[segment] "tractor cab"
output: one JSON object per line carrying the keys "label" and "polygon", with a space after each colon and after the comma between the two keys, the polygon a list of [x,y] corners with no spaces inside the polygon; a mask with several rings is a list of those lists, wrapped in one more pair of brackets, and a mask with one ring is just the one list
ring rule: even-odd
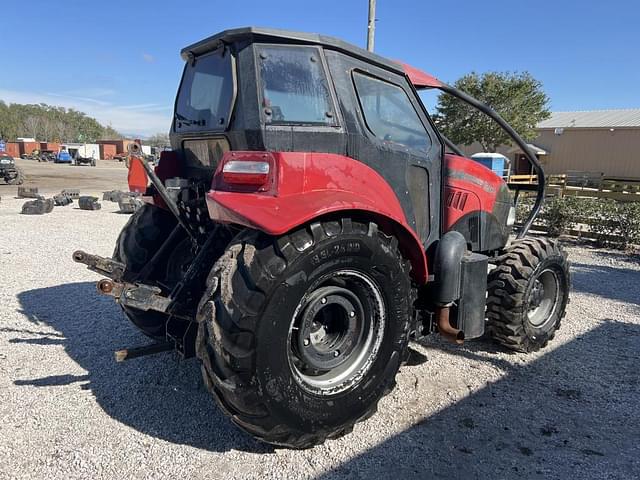
{"label": "tractor cab", "polygon": [[[408,65],[391,61],[329,37],[264,29],[246,28],[226,31],[183,49],[184,70],[176,100],[171,132],[174,161],[182,176],[210,181],[221,163],[231,158],[231,152],[273,152],[277,155],[304,155],[296,163],[305,163],[324,155],[339,155],[344,169],[356,161],[356,169],[364,168],[391,189],[399,208],[397,221],[427,250],[447,231],[453,229],[463,234],[474,251],[489,252],[505,245],[513,225],[513,203],[506,185],[483,169],[478,169],[454,150],[455,160],[445,157],[446,139],[438,132],[415,89],[448,87],[434,77]],[[252,188],[241,184],[233,185],[218,181],[216,191]],[[375,201],[389,206],[384,198],[368,200],[370,212],[380,210]],[[210,202],[223,198],[217,192]],[[393,226],[395,233],[403,227]],[[243,178],[235,174],[236,182]],[[283,233],[279,228],[271,233]]]}

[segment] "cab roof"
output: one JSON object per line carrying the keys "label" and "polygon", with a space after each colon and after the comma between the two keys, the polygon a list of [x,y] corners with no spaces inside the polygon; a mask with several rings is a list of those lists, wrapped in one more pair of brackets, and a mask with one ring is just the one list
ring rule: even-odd
{"label": "cab roof", "polygon": [[240,42],[256,42],[310,45],[317,45],[342,52],[378,66],[407,76],[416,89],[425,88],[436,88],[442,85],[440,81],[431,75],[407,64],[393,61],[333,37],[314,33],[308,33],[285,30],[256,27],[243,27],[223,31],[186,47],[181,50],[181,56],[186,61],[193,56],[197,56],[215,49],[224,44]]}

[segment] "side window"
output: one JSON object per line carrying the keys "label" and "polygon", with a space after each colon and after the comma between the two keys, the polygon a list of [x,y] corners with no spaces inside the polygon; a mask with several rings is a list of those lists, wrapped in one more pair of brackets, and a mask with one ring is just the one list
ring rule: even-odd
{"label": "side window", "polygon": [[378,138],[386,142],[395,143],[417,150],[427,151],[431,145],[431,140],[425,128],[405,91],[396,85],[357,72],[353,72],[353,78],[357,95],[361,106],[366,124],[370,131]]}
{"label": "side window", "polygon": [[262,106],[266,122],[271,124],[326,125],[334,125],[335,121],[330,92],[318,49],[311,47],[260,47],[258,53],[262,94]]}

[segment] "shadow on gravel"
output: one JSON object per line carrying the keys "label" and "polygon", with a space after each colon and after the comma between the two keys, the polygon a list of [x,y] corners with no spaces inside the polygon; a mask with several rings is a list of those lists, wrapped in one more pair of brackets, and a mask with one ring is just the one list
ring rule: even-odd
{"label": "shadow on gravel", "polygon": [[640,269],[607,266],[577,263],[572,263],[571,267],[573,290],[587,293],[603,297],[609,299],[640,305]]}
{"label": "shadow on gravel", "polygon": [[[324,479],[345,478],[562,478],[633,478],[640,469],[640,445],[638,441],[637,404],[640,397],[640,326],[608,319],[595,329],[526,365],[506,363],[498,365],[507,370],[507,376],[398,434],[320,477]],[[459,352],[476,359],[490,361],[465,348]]]}
{"label": "shadow on gravel", "polygon": [[14,384],[53,388],[78,382],[84,382],[81,388],[91,390],[102,409],[114,419],[143,433],[168,441],[221,452],[233,449],[259,453],[273,452],[272,448],[253,439],[236,428],[219,410],[203,385],[199,367],[195,360],[179,361],[169,353],[135,359],[122,363],[115,363],[113,352],[117,349],[148,344],[150,340],[136,330],[125,318],[114,302],[97,294],[94,282],[84,282],[26,291],[18,295],[23,314],[36,325],[46,324],[57,330],[60,334],[40,332],[37,328],[16,332],[19,336],[9,341],[16,343],[26,343],[47,348],[51,345],[63,345],[68,355],[86,371],[87,375],[55,375],[42,378],[17,380]]}

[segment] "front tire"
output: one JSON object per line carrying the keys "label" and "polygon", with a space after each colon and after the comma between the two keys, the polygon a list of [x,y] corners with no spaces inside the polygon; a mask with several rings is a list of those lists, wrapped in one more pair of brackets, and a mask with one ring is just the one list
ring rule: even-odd
{"label": "front tire", "polygon": [[354,424],[373,415],[380,398],[394,387],[396,373],[406,354],[413,294],[409,276],[409,266],[399,253],[396,239],[379,232],[375,224],[342,219],[338,221],[318,222],[277,239],[254,231],[243,232],[230,245],[211,271],[198,313],[199,330],[196,345],[206,385],[219,405],[239,427],[262,441],[291,448],[306,448],[350,432]]}
{"label": "front tire", "polygon": [[544,347],[553,339],[563,317],[569,299],[570,281],[569,265],[566,253],[555,240],[530,237],[513,243],[496,261],[496,268],[490,272],[488,280],[487,317],[487,333],[495,340],[507,348],[522,352],[534,352]]}

